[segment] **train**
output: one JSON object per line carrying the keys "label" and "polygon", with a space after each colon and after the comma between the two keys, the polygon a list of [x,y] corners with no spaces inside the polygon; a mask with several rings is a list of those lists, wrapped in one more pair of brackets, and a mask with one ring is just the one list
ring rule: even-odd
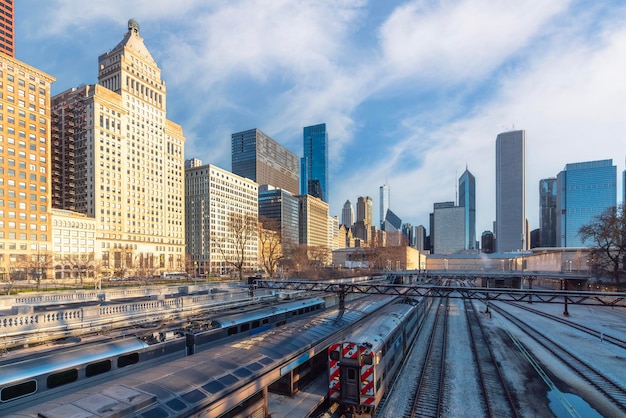
{"label": "train", "polygon": [[223,339],[237,335],[254,335],[271,328],[280,326],[305,315],[325,308],[325,300],[321,298],[308,298],[260,308],[248,311],[220,315],[209,321],[209,330],[185,329],[156,332],[141,337],[128,337],[57,350],[17,361],[0,364],[0,415],[4,404],[20,402],[27,402],[34,396],[42,396],[64,390],[68,385],[110,376],[132,367],[145,364],[153,360],[169,361],[188,356],[196,353]]}
{"label": "train", "polygon": [[427,307],[430,303],[430,298],[417,299],[404,298],[386,307],[336,342],[332,343],[328,349],[328,397],[331,402],[336,402],[347,414],[372,414],[378,406],[414,340],[425,315]]}
{"label": "train", "polygon": [[314,377],[313,370],[325,371],[329,337],[360,322],[368,315],[378,311],[395,299],[390,296],[376,295],[347,302],[344,312],[340,315],[337,309],[326,309],[309,316],[296,315],[294,320],[266,332],[254,335],[251,339],[237,339],[226,341],[186,357],[172,360],[156,359],[142,367],[141,363],[129,373],[121,373],[96,380],[88,380],[78,387],[69,385],[53,396],[38,397],[27,403],[0,405],[0,415],[18,416],[25,418],[48,416],[59,416],[60,411],[71,411],[77,416],[107,417],[114,411],[115,416],[135,416],[172,418],[182,416],[265,416],[269,414],[267,399],[268,387],[292,375]]}

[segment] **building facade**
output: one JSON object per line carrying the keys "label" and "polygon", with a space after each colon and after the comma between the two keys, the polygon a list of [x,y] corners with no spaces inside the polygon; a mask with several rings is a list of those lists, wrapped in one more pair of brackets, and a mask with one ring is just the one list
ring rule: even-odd
{"label": "building facade", "polygon": [[[209,164],[185,170],[185,200],[186,240],[188,260],[188,270],[192,265],[195,272],[202,275],[209,274],[224,275],[233,270],[232,261],[237,260],[237,247],[243,250],[244,272],[253,273],[258,270],[258,235],[256,229],[258,222],[258,185],[253,181]],[[239,231],[231,221],[232,216],[248,217],[254,221],[254,230]]]}
{"label": "building facade", "polygon": [[0,0],[0,52],[8,55],[15,58],[15,45],[14,22],[14,0]]}
{"label": "building facade", "polygon": [[54,278],[62,280],[70,278],[82,283],[83,279],[99,276],[101,265],[96,257],[96,219],[77,212],[52,208],[52,248],[53,254],[51,267],[54,273]]}
{"label": "building facade", "polygon": [[[99,66],[98,84],[71,89],[54,97],[55,128],[53,134],[56,147],[53,153],[55,164],[54,202],[57,208],[75,210],[97,219],[97,256],[102,262],[104,274],[133,275],[139,270],[155,275],[168,271],[179,271],[185,267],[184,192],[184,137],[181,127],[166,118],[166,89],[158,66],[145,46],[137,22],[131,19],[128,24],[128,31],[118,45],[98,58]],[[74,158],[73,170],[64,170],[61,165],[69,166],[68,157]]]}
{"label": "building facade", "polygon": [[519,130],[498,134],[496,141],[496,214],[495,233],[496,251],[502,253],[526,249],[527,244],[525,226],[526,219],[525,212],[525,131]]}
{"label": "building facade", "polygon": [[51,188],[52,168],[50,156],[50,85],[55,81],[53,77],[6,54],[0,54],[0,274],[0,278],[13,280],[31,278],[36,274],[38,279],[49,277],[51,256]]}
{"label": "building facade", "polygon": [[453,202],[443,202],[434,204],[433,218],[434,234],[436,238],[432,253],[437,254],[451,254],[461,252],[465,249],[465,208],[459,206],[455,206]]}
{"label": "building facade", "polygon": [[539,242],[539,246],[544,247],[557,247],[557,178],[548,178],[546,179],[541,179],[539,183],[540,209],[540,215]]}
{"label": "building facade", "polygon": [[285,190],[268,185],[261,185],[258,189],[258,211],[260,220],[267,219],[274,223],[279,229],[281,244],[283,250],[289,251],[299,244],[299,201],[297,197]]}
{"label": "building facade", "polygon": [[557,176],[557,199],[556,236],[560,247],[581,247],[585,246],[578,234],[580,227],[591,222],[593,218],[603,213],[606,209],[616,206],[617,184],[617,168],[613,164],[611,159],[574,163],[568,164]]}
{"label": "building facade", "polygon": [[248,178],[260,185],[267,184],[287,191],[294,195],[298,195],[298,157],[267,135],[258,129],[252,129],[231,134],[231,150],[232,172],[237,175]]}
{"label": "building facade", "polygon": [[464,209],[465,227],[464,233],[465,235],[465,250],[476,250],[477,245],[476,236],[476,183],[475,178],[467,168],[466,169],[459,179],[459,198],[458,205]]}
{"label": "building facade", "polygon": [[329,202],[328,167],[328,134],[326,130],[326,123],[304,127],[303,132],[303,155],[300,166],[300,194],[308,194],[321,199],[326,202]]}
{"label": "building facade", "polygon": [[299,218],[300,222],[299,233],[300,238],[299,241],[300,244],[312,247],[318,247],[327,249],[331,249],[331,236],[329,216],[329,205],[320,199],[309,195],[299,195]]}

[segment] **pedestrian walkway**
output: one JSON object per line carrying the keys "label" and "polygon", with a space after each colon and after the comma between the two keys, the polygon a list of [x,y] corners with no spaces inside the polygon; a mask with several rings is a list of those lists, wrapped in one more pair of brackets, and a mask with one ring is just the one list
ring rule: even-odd
{"label": "pedestrian walkway", "polygon": [[319,405],[323,403],[327,394],[328,386],[326,374],[324,374],[303,390],[299,392],[292,398],[292,397],[270,393],[268,395],[268,401],[269,415],[273,418],[307,418]]}

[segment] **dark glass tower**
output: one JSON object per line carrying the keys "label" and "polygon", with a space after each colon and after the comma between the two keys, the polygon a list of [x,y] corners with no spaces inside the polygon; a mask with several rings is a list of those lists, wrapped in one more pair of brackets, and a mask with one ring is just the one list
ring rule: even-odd
{"label": "dark glass tower", "polygon": [[300,185],[300,194],[308,194],[317,197],[328,203],[329,201],[328,176],[328,136],[325,123],[316,125],[305,127],[303,133],[303,156],[301,160]]}
{"label": "dark glass tower", "polygon": [[540,180],[539,186],[540,192],[540,232],[539,245],[542,247],[556,247],[557,245],[556,233],[557,203],[557,178],[548,178]]}
{"label": "dark glass tower", "polygon": [[503,253],[524,249],[528,244],[525,239],[525,225],[526,221],[525,210],[525,130],[503,132],[496,137],[496,229],[495,234],[496,252]]}
{"label": "dark glass tower", "polygon": [[231,149],[232,173],[251,179],[261,185],[268,184],[285,190],[295,195],[298,193],[298,157],[283,146],[258,129],[252,129],[231,134]]}
{"label": "dark glass tower", "polygon": [[283,250],[288,250],[298,245],[299,241],[299,202],[297,198],[287,191],[267,185],[259,186],[258,196],[259,204],[258,208],[260,219],[266,218],[274,221],[280,229],[281,239]]}
{"label": "dark glass tower", "polygon": [[459,179],[459,200],[458,205],[464,208],[464,214],[465,224],[464,228],[465,238],[465,250],[472,250],[476,249],[476,187],[475,177],[466,169]]}

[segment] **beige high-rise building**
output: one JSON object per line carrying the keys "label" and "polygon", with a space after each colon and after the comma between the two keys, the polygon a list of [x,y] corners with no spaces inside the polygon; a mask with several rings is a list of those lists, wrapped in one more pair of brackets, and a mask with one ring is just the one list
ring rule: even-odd
{"label": "beige high-rise building", "polygon": [[[300,225],[299,230],[299,241],[301,245],[307,245],[313,249],[317,248],[329,252],[325,256],[325,260],[319,260],[329,264],[331,260],[331,238],[329,212],[329,205],[319,198],[308,195],[299,195],[299,221]],[[308,256],[311,256],[311,251]]]}
{"label": "beige high-rise building", "polygon": [[54,207],[78,211],[96,219],[96,257],[101,261],[104,275],[155,275],[170,271],[182,271],[185,267],[184,202],[184,139],[182,127],[166,119],[166,87],[157,64],[144,44],[137,22],[131,19],[123,40],[109,52],[99,56],[98,84],[71,89],[54,97],[53,102],[55,147],[53,157],[56,165],[53,189]]}
{"label": "beige high-rise building", "polygon": [[55,81],[53,77],[6,54],[0,54],[0,279],[39,279],[49,277],[51,257],[51,213],[50,191],[51,179],[50,146],[50,84]]}
{"label": "beige high-rise building", "polygon": [[258,267],[258,184],[250,179],[242,177],[213,165],[208,164],[188,168],[185,172],[187,253],[193,266],[194,274],[202,275],[213,274],[222,275],[234,270],[233,262],[243,261],[243,271],[248,275],[257,273]]}

